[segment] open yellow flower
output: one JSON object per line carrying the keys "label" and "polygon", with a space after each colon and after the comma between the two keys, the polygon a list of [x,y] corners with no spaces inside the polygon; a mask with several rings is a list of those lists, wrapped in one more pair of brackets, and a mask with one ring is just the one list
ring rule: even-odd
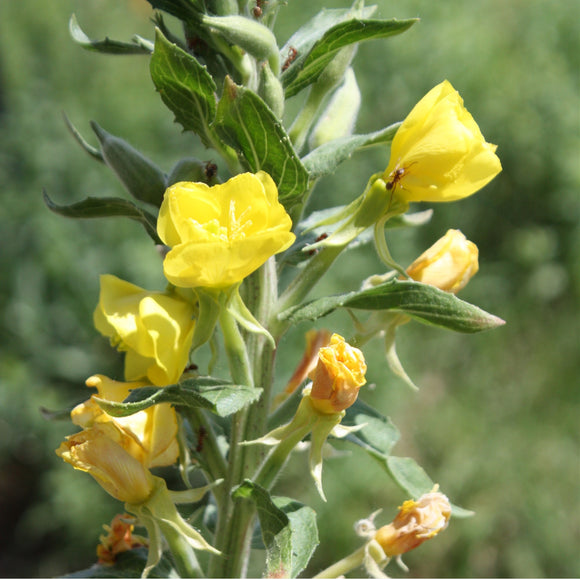
{"label": "open yellow flower", "polygon": [[149,499],[155,488],[155,478],[139,459],[141,451],[137,442],[129,435],[112,422],[98,424],[66,438],[56,451],[57,455],[77,469],[89,473],[111,495],[121,501],[131,504],[141,504]]}
{"label": "open yellow flower", "polygon": [[486,142],[476,122],[463,105],[463,99],[448,81],[443,81],[420,100],[400,126],[392,142],[390,160],[383,176],[387,189],[396,197],[407,202],[429,201],[434,202],[454,201],[471,195],[483,187],[501,171],[500,159],[495,155],[496,146]]}
{"label": "open yellow flower", "polygon": [[425,541],[435,536],[447,527],[451,512],[451,508],[448,498],[435,489],[431,492],[423,495],[416,501],[408,500],[403,503],[392,523],[382,527],[376,532],[374,539],[382,548],[386,556],[390,557],[403,554],[417,547]]}
{"label": "open yellow flower", "polygon": [[158,233],[163,242],[172,248],[164,259],[164,272],[167,279],[178,287],[195,287],[224,288],[238,283],[266,262],[269,257],[286,249],[293,243],[295,236],[291,233],[292,221],[279,201],[277,187],[269,175],[261,171],[256,174],[246,173],[235,176],[225,183],[210,187],[204,183],[182,182],[173,185],[166,191],[158,219]]}
{"label": "open yellow flower", "polygon": [[362,352],[358,349],[351,346],[339,334],[333,334],[329,345],[320,349],[318,355],[318,362],[316,367],[312,372],[310,376],[313,382],[310,398],[313,407],[321,413],[330,414],[338,413],[348,408],[356,401],[360,387],[366,383],[365,375],[367,368]]}
{"label": "open yellow flower", "polygon": [[447,292],[456,293],[463,288],[478,270],[478,247],[466,238],[461,231],[450,229],[447,233],[415,260],[406,270],[407,274],[413,279],[436,287]]}
{"label": "open yellow flower", "polygon": [[174,293],[151,292],[111,275],[103,275],[100,280],[101,284],[99,303],[94,313],[94,324],[98,331],[111,339],[112,344],[120,350],[126,351],[125,364],[125,378],[130,381],[146,378],[155,386],[164,386],[178,382],[188,362],[195,324],[193,306]]}
{"label": "open yellow flower", "polygon": [[[97,424],[112,422],[138,445],[138,454],[134,445],[135,456],[148,468],[171,465],[177,460],[179,453],[177,438],[178,424],[175,409],[168,403],[155,405],[126,417],[113,417],[102,410],[95,400],[95,396],[91,396],[89,400],[76,406],[71,412],[71,418],[73,423],[84,428],[90,428]],[[95,375],[86,380],[86,386],[97,388],[97,398],[113,402],[122,402],[132,390],[148,385],[143,382],[124,383],[115,381],[103,375]]]}

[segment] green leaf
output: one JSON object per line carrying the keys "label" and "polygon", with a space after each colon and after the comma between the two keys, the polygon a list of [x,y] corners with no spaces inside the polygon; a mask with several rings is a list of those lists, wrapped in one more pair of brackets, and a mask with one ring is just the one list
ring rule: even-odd
{"label": "green leaf", "polygon": [[316,521],[316,513],[310,508],[292,499],[283,497],[272,498],[265,489],[246,479],[234,492],[234,498],[247,498],[256,504],[264,543],[267,553],[267,578],[295,578],[306,566],[319,542]]}
{"label": "green leaf", "polygon": [[377,38],[383,38],[402,33],[413,25],[418,19],[396,20],[386,20],[352,19],[340,23],[327,30],[324,34],[312,47],[303,59],[299,58],[295,64],[287,69],[282,77],[286,98],[293,96],[317,80],[329,63],[333,60],[340,49],[355,43]]}
{"label": "green leaf", "polygon": [[280,320],[288,320],[295,323],[307,320],[315,320],[332,312],[341,307],[368,310],[387,310],[405,314],[420,322],[464,333],[473,333],[494,328],[503,324],[503,320],[469,303],[463,301],[452,294],[419,282],[392,280],[369,289],[317,299],[289,309],[279,314]]}
{"label": "green leaf", "polygon": [[375,145],[381,145],[390,143],[401,123],[396,123],[384,129],[369,134],[361,135],[355,135],[339,138],[326,143],[315,149],[302,159],[304,166],[310,175],[310,179],[317,179],[332,174],[341,163],[349,158],[357,150]]}
{"label": "green leaf", "polygon": [[353,426],[364,425],[362,428],[346,436],[345,439],[363,448],[373,456],[379,459],[383,459],[387,458],[391,450],[398,440],[400,435],[399,431],[389,418],[383,416],[365,403],[359,398],[351,407],[346,410],[346,414],[341,424],[345,426]]}
{"label": "green leaf", "polygon": [[72,123],[66,114],[63,113],[63,117],[68,129],[74,138],[81,147],[93,158],[101,163],[105,163],[102,152],[99,148],[94,147],[87,142],[76,128]]}
{"label": "green leaf", "polygon": [[218,106],[215,128],[224,141],[242,155],[247,167],[254,173],[260,170],[267,172],[277,184],[280,202],[288,208],[301,200],[308,186],[308,174],[296,153],[282,125],[262,99],[252,91],[237,85],[230,79],[226,78],[223,94]]}
{"label": "green leaf", "polygon": [[117,417],[125,417],[146,409],[156,404],[167,403],[180,406],[205,408],[222,417],[231,415],[260,398],[262,389],[241,385],[236,385],[210,377],[199,377],[194,379],[187,379],[178,384],[166,386],[161,388],[153,387],[143,387],[133,390],[124,402],[118,403],[96,398],[101,408],[111,415]]}
{"label": "green leaf", "polygon": [[67,217],[80,219],[114,217],[127,217],[142,224],[148,234],[156,244],[163,244],[156,232],[156,217],[129,201],[119,198],[99,198],[89,197],[80,202],[65,206],[55,204],[49,197],[45,190],[43,193],[45,203],[50,210],[60,215]]}
{"label": "green leaf", "polygon": [[[340,23],[351,19],[356,16],[362,18],[370,18],[376,10],[376,6],[369,6],[358,10],[350,8],[344,9],[323,9],[304,25],[295,32],[280,51],[281,59],[283,61],[288,58],[289,54],[296,54],[295,58],[287,62],[284,69],[288,71],[292,68],[300,68],[303,61],[316,42],[331,28]],[[286,72],[286,75],[290,75],[290,72]]]}
{"label": "green leaf", "polygon": [[[434,486],[434,483],[424,470],[417,463],[414,459],[407,457],[403,457],[389,456],[384,462],[384,466],[401,489],[414,499],[418,499],[422,495],[431,492]],[[452,504],[452,515],[459,518],[472,516],[474,512]]]}
{"label": "green leaf", "polygon": [[151,76],[155,86],[166,106],[174,113],[176,121],[181,124],[184,129],[198,134],[206,147],[211,147],[214,136],[210,128],[216,113],[216,85],[205,67],[200,64],[195,58],[165,38],[159,29],[156,29],[155,48],[150,65]]}
{"label": "green leaf", "polygon": [[91,51],[108,54],[122,55],[149,54],[153,51],[153,45],[148,41],[136,35],[131,43],[112,40],[107,37],[103,40],[99,41],[91,40],[82,30],[79,25],[75,15],[73,14],[70,19],[69,24],[69,30],[71,35],[75,42],[84,48]]}
{"label": "green leaf", "polygon": [[[147,561],[147,548],[138,548],[117,554],[113,565],[107,565],[95,564],[89,568],[84,570],[65,575],[64,578],[141,578],[143,570]],[[163,556],[160,561],[149,574],[147,578],[169,578],[176,577],[176,573],[171,562]]]}
{"label": "green leaf", "polygon": [[164,11],[184,21],[198,19],[199,13],[202,8],[199,6],[199,2],[192,0],[147,0],[153,8]]}

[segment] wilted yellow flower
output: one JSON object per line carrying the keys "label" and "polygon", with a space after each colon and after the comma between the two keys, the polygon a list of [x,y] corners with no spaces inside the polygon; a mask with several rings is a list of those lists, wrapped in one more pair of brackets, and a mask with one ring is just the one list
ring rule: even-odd
{"label": "wilted yellow flower", "polygon": [[313,407],[321,413],[330,414],[338,413],[348,408],[356,401],[360,387],[366,383],[365,375],[367,368],[362,352],[358,349],[351,346],[339,334],[332,334],[329,346],[321,348],[319,352],[317,365],[313,372],[309,375],[313,382],[310,398]]}
{"label": "wilted yellow flower", "polygon": [[[139,444],[139,453],[136,457],[148,468],[171,465],[177,460],[179,453],[177,438],[178,424],[175,409],[168,403],[155,405],[126,417],[113,417],[102,410],[92,395],[89,400],[76,406],[70,413],[73,423],[87,429],[97,424],[112,422],[121,430]],[[96,388],[98,397],[107,401],[116,402],[122,402],[132,390],[148,385],[140,382],[124,383],[115,381],[103,375],[95,375],[86,380],[87,386]]]}
{"label": "wilted yellow flower", "polygon": [[166,191],[158,219],[158,233],[163,242],[172,248],[166,256],[164,262],[164,274],[170,282],[179,287],[195,287],[224,288],[238,283],[266,262],[269,257],[286,249],[293,243],[295,236],[291,233],[292,221],[279,201],[277,187],[269,175],[261,171],[256,174],[246,173],[235,176],[225,183],[210,187],[204,183],[182,182],[173,185]]}
{"label": "wilted yellow flower", "polygon": [[466,238],[461,231],[450,229],[447,233],[413,262],[406,271],[411,278],[417,281],[429,284],[447,292],[456,293],[463,288],[478,270],[478,247]]}
{"label": "wilted yellow flower", "polygon": [[390,160],[383,177],[388,190],[402,200],[409,202],[429,201],[434,202],[452,201],[469,196],[483,187],[501,171],[500,159],[495,155],[496,146],[486,142],[476,122],[463,105],[463,99],[448,81],[443,81],[420,100],[400,126],[392,142]]}
{"label": "wilted yellow flower", "polygon": [[147,546],[147,542],[146,538],[133,534],[135,519],[127,514],[117,514],[113,519],[110,526],[104,525],[107,535],[100,535],[100,543],[97,548],[98,563],[102,565],[113,565],[118,554],[143,546]]}
{"label": "wilted yellow flower", "polygon": [[178,382],[188,362],[195,324],[193,306],[177,295],[159,292],[151,292],[111,275],[103,275],[100,279],[101,285],[99,302],[94,314],[94,324],[98,331],[111,339],[112,344],[122,351],[126,351],[125,364],[125,378],[130,381],[146,378],[155,386],[164,386]]}
{"label": "wilted yellow flower", "polygon": [[404,502],[393,522],[380,528],[373,537],[388,557],[396,556],[407,552],[417,547],[425,541],[435,536],[447,527],[451,512],[451,508],[448,498],[436,490],[421,496],[417,501],[409,500]]}
{"label": "wilted yellow flower", "polygon": [[141,450],[137,442],[112,422],[98,424],[66,438],[56,452],[63,460],[69,463],[76,469],[89,473],[112,496],[121,501],[132,504],[140,504],[148,500],[155,488],[155,478],[139,459]]}

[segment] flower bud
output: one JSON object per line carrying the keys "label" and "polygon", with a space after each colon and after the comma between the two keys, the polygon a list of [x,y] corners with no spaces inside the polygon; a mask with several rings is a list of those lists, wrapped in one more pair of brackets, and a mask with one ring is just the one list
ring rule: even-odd
{"label": "flower bud", "polygon": [[202,23],[222,34],[229,42],[236,45],[254,57],[259,60],[267,60],[275,74],[278,74],[280,69],[279,54],[276,38],[270,29],[266,26],[254,20],[237,15],[216,16],[202,15]]}
{"label": "flower bud", "polygon": [[263,99],[276,116],[278,118],[282,117],[284,110],[285,99],[283,86],[278,78],[273,72],[269,64],[266,62],[261,65],[258,92],[259,96]]}
{"label": "flower bud", "polygon": [[447,292],[456,293],[463,288],[478,270],[478,247],[472,242],[467,240],[460,230],[449,229],[447,233],[413,262],[406,271],[411,278],[422,283],[429,284]]}
{"label": "flower bud", "polygon": [[463,105],[463,99],[448,81],[443,81],[422,98],[400,126],[392,142],[390,160],[383,177],[389,191],[397,198],[410,202],[428,201],[435,202],[453,201],[471,195],[483,187],[501,171],[501,163],[495,154],[496,146],[486,142],[476,122]]}
{"label": "flower bud", "polygon": [[361,101],[361,95],[353,69],[349,67],[345,73],[343,84],[337,89],[316,125],[309,140],[310,149],[314,149],[330,141],[351,135],[355,125],[359,110]]}
{"label": "flower bud", "polygon": [[440,492],[433,491],[420,497],[417,501],[409,500],[404,502],[393,522],[380,528],[376,533],[374,539],[380,545],[387,556],[391,557],[403,554],[415,548],[428,539],[432,538],[447,527],[451,512],[451,508],[448,498]]}
{"label": "flower bud", "polygon": [[351,406],[356,400],[360,387],[366,383],[365,375],[367,367],[362,352],[358,349],[351,346],[338,334],[332,334],[329,346],[320,348],[317,367],[310,376],[313,382],[310,398],[313,407],[318,411],[324,414],[333,414],[341,412]]}
{"label": "flower bud", "polygon": [[137,199],[159,207],[162,201],[166,185],[164,172],[151,161],[125,141],[108,133],[93,121],[91,126],[100,143],[103,160],[116,175],[130,194]]}
{"label": "flower bud", "polygon": [[67,437],[56,451],[57,455],[77,469],[88,473],[111,495],[120,501],[132,504],[140,504],[146,501],[154,491],[154,477],[138,458],[139,454],[138,444],[109,421]]}

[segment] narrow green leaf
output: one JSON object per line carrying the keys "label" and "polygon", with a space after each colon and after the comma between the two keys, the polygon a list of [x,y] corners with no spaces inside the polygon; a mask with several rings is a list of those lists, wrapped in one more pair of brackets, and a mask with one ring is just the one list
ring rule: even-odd
{"label": "narrow green leaf", "polygon": [[391,142],[400,124],[396,123],[384,129],[369,134],[348,136],[328,142],[315,149],[302,159],[304,166],[310,175],[310,179],[317,179],[332,174],[341,163],[349,158],[356,151],[370,146],[387,144]]}
{"label": "narrow green leaf", "polygon": [[102,152],[99,148],[94,147],[87,142],[76,128],[72,123],[66,114],[63,113],[63,117],[68,129],[74,138],[81,147],[93,158],[101,163],[105,163]]}
{"label": "narrow green leaf", "polygon": [[147,0],[153,8],[164,11],[184,21],[197,19],[201,10],[203,10],[203,7],[199,5],[200,3],[194,0]]}
{"label": "narrow green leaf", "polygon": [[352,19],[338,24],[328,30],[312,47],[306,56],[298,61],[294,66],[288,68],[282,76],[282,80],[285,90],[286,99],[293,96],[317,80],[328,64],[333,60],[340,49],[353,44],[367,40],[387,37],[402,33],[413,25],[418,19],[396,20],[398,19],[386,20]]}
{"label": "narrow green leaf", "polygon": [[281,203],[288,207],[300,201],[308,185],[308,174],[294,150],[284,128],[274,114],[259,96],[252,91],[237,85],[230,79],[226,78],[223,94],[218,106],[215,128],[224,141],[242,155],[247,167],[253,172],[263,170],[271,176],[277,185]]}
{"label": "narrow green leaf", "polygon": [[50,210],[65,217],[81,219],[113,217],[126,217],[136,221],[142,224],[148,234],[155,243],[161,245],[162,243],[156,232],[156,217],[129,201],[119,198],[99,198],[89,197],[80,202],[65,206],[55,204],[49,197],[45,190],[43,193],[45,203]]}
{"label": "narrow green leaf", "polygon": [[214,119],[216,111],[216,85],[205,67],[200,64],[195,58],[165,38],[159,29],[156,29],[155,48],[150,65],[151,76],[155,86],[166,106],[174,113],[176,121],[181,124],[184,129],[198,134],[206,147],[211,147],[214,135],[210,127]]}
{"label": "narrow green leaf", "polygon": [[[291,75],[290,69],[295,68],[299,69],[302,63],[316,42],[320,40],[329,29],[338,24],[356,17],[363,18],[370,18],[376,10],[376,5],[365,7],[361,10],[349,8],[345,9],[323,9],[294,33],[280,51],[281,61],[288,59],[284,68],[286,71],[285,75]],[[294,55],[294,58],[287,59],[290,55]]]}
{"label": "narrow green leaf", "polygon": [[406,314],[420,322],[453,330],[457,332],[472,333],[490,329],[504,324],[503,320],[471,304],[461,300],[452,294],[419,282],[392,280],[372,288],[318,299],[305,304],[299,305],[279,314],[280,320],[288,320],[294,323],[306,320],[315,320],[332,312],[340,307],[368,310],[388,310]]}
{"label": "narrow green leaf", "polygon": [[107,37],[103,40],[98,41],[90,39],[82,30],[79,25],[75,15],[72,14],[69,23],[69,30],[73,40],[84,48],[91,51],[108,54],[123,55],[150,54],[153,49],[153,45],[144,39],[135,36],[131,43],[112,40]]}
{"label": "narrow green leaf", "polygon": [[156,404],[167,403],[180,406],[205,408],[218,415],[224,417],[234,413],[260,398],[262,389],[241,385],[236,385],[210,377],[199,377],[194,379],[187,379],[178,384],[166,386],[161,388],[153,387],[143,387],[133,390],[124,402],[120,403],[97,399],[102,409],[112,416],[125,417],[146,409]]}
{"label": "narrow green leaf", "polygon": [[372,455],[379,459],[388,457],[391,450],[398,440],[400,435],[399,431],[389,418],[383,416],[365,403],[359,398],[351,407],[347,409],[346,414],[342,421],[342,425],[347,426],[356,426],[363,425],[362,428],[346,436],[345,439],[363,448]]}
{"label": "narrow green leaf", "polygon": [[319,542],[316,521],[316,513],[309,507],[289,498],[281,497],[272,497],[264,488],[246,479],[236,490],[233,494],[235,498],[245,498],[253,501],[256,505],[260,522],[263,540],[267,553],[267,578],[295,578],[306,566]]}

